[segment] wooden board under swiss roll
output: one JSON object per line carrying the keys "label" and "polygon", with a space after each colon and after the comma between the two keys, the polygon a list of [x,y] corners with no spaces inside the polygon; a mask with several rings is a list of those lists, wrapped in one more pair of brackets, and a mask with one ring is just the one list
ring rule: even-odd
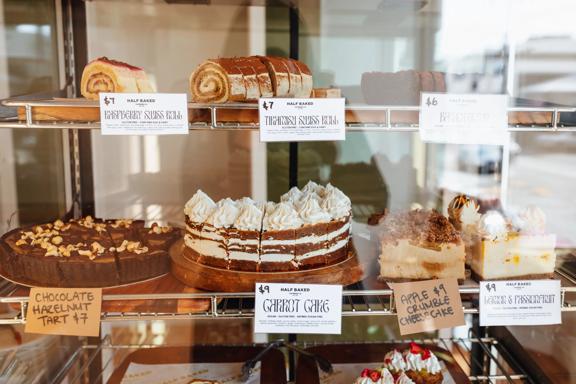
{"label": "wooden board under swiss roll", "polygon": [[184,241],[180,240],[171,247],[170,254],[172,261],[172,274],[179,280],[187,285],[206,290],[224,292],[253,292],[256,282],[279,283],[330,284],[348,285],[361,281],[364,275],[364,270],[354,252],[350,252],[347,259],[336,264],[320,268],[306,270],[283,272],[248,272],[216,268],[197,263],[186,256]]}

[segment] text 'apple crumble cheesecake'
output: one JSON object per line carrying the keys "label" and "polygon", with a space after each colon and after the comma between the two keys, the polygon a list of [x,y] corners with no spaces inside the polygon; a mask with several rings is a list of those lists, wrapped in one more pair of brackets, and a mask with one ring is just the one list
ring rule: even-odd
{"label": "text 'apple crumble cheesecake'", "polygon": [[60,220],[50,223],[12,230],[2,237],[0,257],[2,268],[7,278],[25,282],[32,285],[54,287],[103,287],[131,283],[155,277],[169,272],[170,263],[168,249],[181,235],[180,231],[171,227],[162,227],[155,224],[148,228],[139,220],[108,220],[94,219],[89,216],[81,219],[64,222]]}
{"label": "text 'apple crumble cheesecake'", "polygon": [[314,268],[336,263],[347,257],[351,225],[351,203],[349,198],[337,188],[329,184],[324,187],[310,181],[302,190],[295,187],[281,197],[281,202],[258,203],[247,197],[237,200],[226,198],[216,203],[208,196],[200,190],[186,203],[185,210],[186,219],[185,254],[198,263],[220,268],[247,271],[290,271]]}
{"label": "text 'apple crumble cheesecake'", "polygon": [[534,206],[527,207],[512,219],[506,218],[499,211],[489,211],[484,214],[478,213],[478,205],[467,196],[459,195],[451,201],[449,212],[451,221],[457,223],[465,243],[467,256],[473,272],[482,280],[491,279],[523,278],[528,279],[549,278],[553,276],[556,260],[556,236],[546,232],[546,216],[542,210]]}
{"label": "text 'apple crumble cheesecake'", "polygon": [[435,210],[414,210],[387,214],[381,218],[378,229],[381,249],[379,258],[380,272],[379,279],[396,281],[407,280],[418,280],[448,278],[455,278],[463,280],[465,276],[465,255],[464,244],[459,234],[446,218]]}

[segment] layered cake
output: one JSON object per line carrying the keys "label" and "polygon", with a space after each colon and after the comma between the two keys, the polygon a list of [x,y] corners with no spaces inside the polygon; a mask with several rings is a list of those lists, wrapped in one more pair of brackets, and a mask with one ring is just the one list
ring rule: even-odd
{"label": "layered cake", "polygon": [[465,247],[460,235],[445,217],[436,211],[416,209],[411,211],[391,213],[382,217],[378,227],[381,249],[379,258],[380,270],[379,280],[419,280],[449,278],[456,278],[461,280],[465,279]]}
{"label": "layered cake", "polygon": [[99,92],[124,93],[151,93],[156,92],[143,69],[123,62],[109,59],[106,57],[100,57],[87,64],[83,71],[81,82],[81,94],[86,98],[92,100],[99,100]]}
{"label": "layered cake", "polygon": [[351,200],[339,189],[329,184],[324,187],[310,181],[302,190],[295,187],[281,197],[281,202],[257,203],[248,198],[238,200],[224,199],[216,203],[203,192],[199,191],[186,203],[185,212],[187,226],[185,240],[187,256],[199,263],[221,268],[248,271],[287,271],[312,268],[335,263],[347,257],[350,234],[351,210]]}
{"label": "layered cake", "polygon": [[169,271],[169,259],[168,250],[171,244],[179,238],[181,232],[171,227],[162,227],[156,224],[146,229],[143,221],[121,220],[101,220],[88,217],[66,222],[60,221],[16,229],[5,234],[0,241],[0,260],[7,278],[33,285],[56,287],[103,287],[136,282],[164,274]]}
{"label": "layered cake", "polygon": [[410,343],[410,348],[402,353],[396,350],[393,350],[387,353],[384,358],[384,365],[380,368],[371,370],[367,369],[363,370],[360,376],[356,379],[355,384],[371,384],[375,383],[382,384],[437,384],[442,383],[443,379],[442,368],[437,357],[428,349],[421,346],[415,343]]}
{"label": "layered cake", "polygon": [[[460,210],[454,209],[450,212],[451,220],[455,221],[459,218],[466,225],[468,233],[475,233],[475,235],[462,235],[467,244],[466,248],[470,254],[468,255],[473,273],[481,280],[508,279],[527,279],[548,278],[553,276],[556,260],[556,236],[546,232],[546,216],[542,210],[533,206],[527,208],[518,214],[515,219],[507,219],[499,211],[489,211],[482,215],[466,215],[466,206],[462,206]],[[466,197],[458,196],[454,200],[462,200]],[[453,201],[450,206],[459,206]]]}

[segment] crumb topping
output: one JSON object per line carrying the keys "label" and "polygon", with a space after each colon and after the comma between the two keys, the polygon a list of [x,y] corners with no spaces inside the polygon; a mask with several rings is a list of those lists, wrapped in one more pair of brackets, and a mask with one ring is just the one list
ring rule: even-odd
{"label": "crumb topping", "polygon": [[382,230],[380,237],[383,242],[396,242],[402,239],[407,239],[416,244],[427,247],[431,245],[445,243],[460,243],[461,239],[460,235],[448,220],[448,219],[435,210],[413,210],[409,211],[392,213],[385,216],[380,222],[380,226]]}

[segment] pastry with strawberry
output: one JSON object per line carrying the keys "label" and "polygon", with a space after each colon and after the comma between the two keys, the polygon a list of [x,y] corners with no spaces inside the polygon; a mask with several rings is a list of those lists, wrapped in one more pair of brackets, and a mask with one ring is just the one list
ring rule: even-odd
{"label": "pastry with strawberry", "polygon": [[403,356],[406,364],[405,373],[415,384],[440,384],[443,380],[442,369],[437,358],[430,350],[415,343],[410,343],[410,349],[404,352]]}
{"label": "pastry with strawberry", "polygon": [[363,370],[360,377],[356,379],[355,384],[395,384],[396,382],[392,374],[389,370],[385,368],[375,369],[374,370],[368,369]]}

